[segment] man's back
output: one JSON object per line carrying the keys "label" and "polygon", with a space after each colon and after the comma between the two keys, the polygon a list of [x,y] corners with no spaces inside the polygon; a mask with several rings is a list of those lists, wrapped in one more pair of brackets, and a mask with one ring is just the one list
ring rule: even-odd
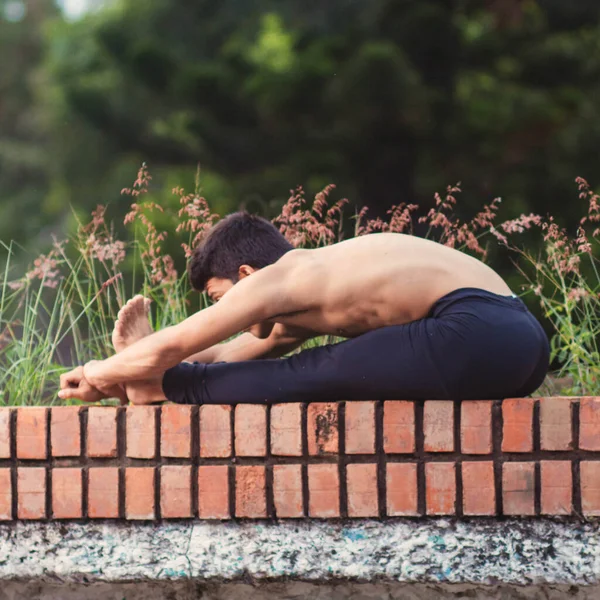
{"label": "man's back", "polygon": [[461,252],[421,238],[393,233],[382,233],[359,237],[330,246],[313,250],[296,250],[287,254],[276,264],[276,268],[289,270],[288,292],[305,310],[290,315],[286,314],[286,300],[282,299],[281,309],[273,320],[280,323],[301,327],[311,331],[352,337],[380,327],[402,324],[424,318],[439,298],[459,288],[478,288],[502,295],[510,295],[511,291],[501,277],[482,262]]}

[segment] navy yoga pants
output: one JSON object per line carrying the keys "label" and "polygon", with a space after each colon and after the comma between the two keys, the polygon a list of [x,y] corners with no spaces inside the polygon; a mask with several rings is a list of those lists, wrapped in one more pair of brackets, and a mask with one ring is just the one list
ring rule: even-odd
{"label": "navy yoga pants", "polygon": [[163,390],[168,400],[179,403],[206,404],[302,402],[333,400],[415,399],[496,399],[528,396],[542,384],[549,362],[549,344],[543,329],[521,300],[513,296],[502,296],[474,288],[462,288],[437,300],[427,318],[402,325],[380,328],[343,342],[303,351],[287,358],[211,364],[183,363],[167,371],[163,379]]}

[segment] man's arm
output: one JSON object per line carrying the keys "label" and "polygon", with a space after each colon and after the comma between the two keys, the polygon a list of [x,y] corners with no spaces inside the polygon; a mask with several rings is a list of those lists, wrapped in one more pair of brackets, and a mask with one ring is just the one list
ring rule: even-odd
{"label": "man's arm", "polygon": [[264,339],[258,338],[250,333],[244,333],[228,342],[220,344],[186,358],[185,362],[213,363],[218,362],[236,362],[266,358],[274,358],[282,356],[297,348],[305,341],[311,338],[314,334],[295,328],[289,328],[279,324],[275,324],[270,335]]}
{"label": "man's arm", "polygon": [[206,349],[257,323],[262,322],[277,314],[292,312],[307,309],[302,300],[293,291],[289,282],[295,279],[288,266],[277,263],[259,271],[237,283],[219,302],[193,315],[178,325],[164,329],[144,338],[118,354],[103,361],[88,363],[84,369],[85,377],[91,385],[103,389],[116,383],[153,378],[182,361],[193,353]]}

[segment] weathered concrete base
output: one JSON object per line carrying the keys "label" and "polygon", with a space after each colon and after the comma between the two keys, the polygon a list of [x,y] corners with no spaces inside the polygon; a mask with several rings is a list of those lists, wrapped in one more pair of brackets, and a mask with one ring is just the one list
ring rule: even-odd
{"label": "weathered concrete base", "polygon": [[564,522],[548,520],[460,520],[425,519],[413,520],[330,522],[309,521],[273,523],[268,522],[214,523],[188,521],[154,524],[108,522],[79,524],[41,523],[14,523],[0,526],[0,578],[74,583],[179,580],[194,580],[195,584],[235,581],[247,583],[294,580],[299,586],[301,582],[347,583],[365,581],[376,585],[390,582],[480,584],[534,584],[571,585],[600,584],[600,531],[597,523]]}
{"label": "weathered concrete base", "polygon": [[111,600],[357,600],[440,600],[474,598],[481,600],[596,600],[600,597],[600,586],[491,586],[448,584],[441,585],[389,583],[358,583],[320,584],[304,582],[269,583],[264,582],[256,585],[237,583],[197,583],[187,582],[124,583],[66,584],[60,585],[42,582],[19,583],[11,582],[3,585],[0,591],[0,600]]}

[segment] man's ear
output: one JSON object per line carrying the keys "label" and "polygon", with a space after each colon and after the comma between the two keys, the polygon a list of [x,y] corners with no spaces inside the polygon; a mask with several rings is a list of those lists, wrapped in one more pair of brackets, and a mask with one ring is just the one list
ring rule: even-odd
{"label": "man's ear", "polygon": [[257,269],[254,268],[248,265],[241,265],[238,270],[238,276],[240,280],[254,273]]}

